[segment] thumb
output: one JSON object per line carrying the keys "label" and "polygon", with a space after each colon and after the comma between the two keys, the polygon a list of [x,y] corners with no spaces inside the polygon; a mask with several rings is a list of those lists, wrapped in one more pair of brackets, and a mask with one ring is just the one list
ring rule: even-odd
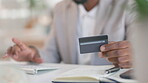
{"label": "thumb", "polygon": [[19,48],[20,46],[21,51],[22,50],[26,49],[26,45],[21,41],[15,38],[12,38],[12,40]]}

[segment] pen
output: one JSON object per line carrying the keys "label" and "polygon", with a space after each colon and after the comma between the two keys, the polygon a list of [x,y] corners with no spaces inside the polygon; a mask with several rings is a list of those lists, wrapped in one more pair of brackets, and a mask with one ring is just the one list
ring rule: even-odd
{"label": "pen", "polygon": [[105,70],[106,75],[107,74],[119,71],[121,69],[118,67],[115,67]]}

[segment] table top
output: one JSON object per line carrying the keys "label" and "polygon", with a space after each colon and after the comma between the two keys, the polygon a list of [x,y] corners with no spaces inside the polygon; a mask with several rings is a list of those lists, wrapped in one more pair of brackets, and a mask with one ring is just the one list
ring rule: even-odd
{"label": "table top", "polygon": [[[76,68],[83,67],[87,68],[88,66],[88,68],[91,67],[97,68],[99,70],[105,70],[110,68],[114,66],[113,65],[101,66],[94,66],[80,65],[65,64],[42,64],[40,65],[51,66],[55,66],[60,67],[56,70],[48,71],[41,71],[34,75],[31,75],[27,74],[29,79],[30,83],[52,83],[53,79],[54,79],[61,74],[68,71]],[[119,76],[117,75],[119,74],[115,75],[113,76]],[[133,83],[132,81],[131,83]]]}

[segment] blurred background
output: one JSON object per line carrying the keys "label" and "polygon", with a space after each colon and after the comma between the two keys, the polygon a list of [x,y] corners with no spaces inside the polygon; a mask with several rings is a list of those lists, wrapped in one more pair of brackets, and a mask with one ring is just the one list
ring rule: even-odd
{"label": "blurred background", "polygon": [[18,38],[24,42],[28,45],[34,45],[40,48],[42,48],[44,44],[44,41],[48,34],[49,33],[52,20],[52,11],[54,7],[57,3],[61,1],[62,0],[0,0],[0,56],[4,55],[4,52],[6,52],[7,48],[13,45],[11,38],[16,37],[14,38]]}

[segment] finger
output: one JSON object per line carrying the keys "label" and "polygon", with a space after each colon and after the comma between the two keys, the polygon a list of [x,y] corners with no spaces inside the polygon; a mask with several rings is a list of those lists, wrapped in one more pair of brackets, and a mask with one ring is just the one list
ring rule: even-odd
{"label": "finger", "polygon": [[99,52],[98,55],[100,58],[106,58],[107,55],[106,52]]}
{"label": "finger", "polygon": [[118,65],[122,68],[131,68],[132,66],[131,62],[125,62],[123,63],[119,63]]}
{"label": "finger", "polygon": [[125,55],[127,56],[118,57],[119,64],[120,63],[122,63],[126,62],[131,61],[131,59],[129,55]]}
{"label": "finger", "polygon": [[2,55],[2,59],[5,59],[11,57],[7,54],[6,53],[3,57]]}
{"label": "finger", "polygon": [[106,57],[110,58],[113,57],[118,57],[128,55],[130,55],[130,51],[129,48],[124,48],[126,49],[122,49],[110,51],[106,52],[107,56],[103,56]]}
{"label": "finger", "polygon": [[116,42],[108,44],[102,45],[100,49],[101,49],[102,52],[104,52],[118,49],[128,48],[130,45],[128,41],[119,41],[121,42]]}
{"label": "finger", "polygon": [[112,64],[116,67],[120,67],[119,66],[118,64],[120,63],[114,63]]}
{"label": "finger", "polygon": [[[102,58],[103,56],[102,57],[102,52],[97,53],[100,55],[98,56]],[[114,43],[114,41],[109,41],[109,44]],[[101,47],[100,48],[101,50]]]}
{"label": "finger", "polygon": [[119,63],[118,58],[107,58],[108,61],[114,63]]}
{"label": "finger", "polygon": [[26,49],[26,45],[22,42],[19,40],[15,38],[12,39],[12,40],[16,45],[20,47],[21,50],[25,50]]}

